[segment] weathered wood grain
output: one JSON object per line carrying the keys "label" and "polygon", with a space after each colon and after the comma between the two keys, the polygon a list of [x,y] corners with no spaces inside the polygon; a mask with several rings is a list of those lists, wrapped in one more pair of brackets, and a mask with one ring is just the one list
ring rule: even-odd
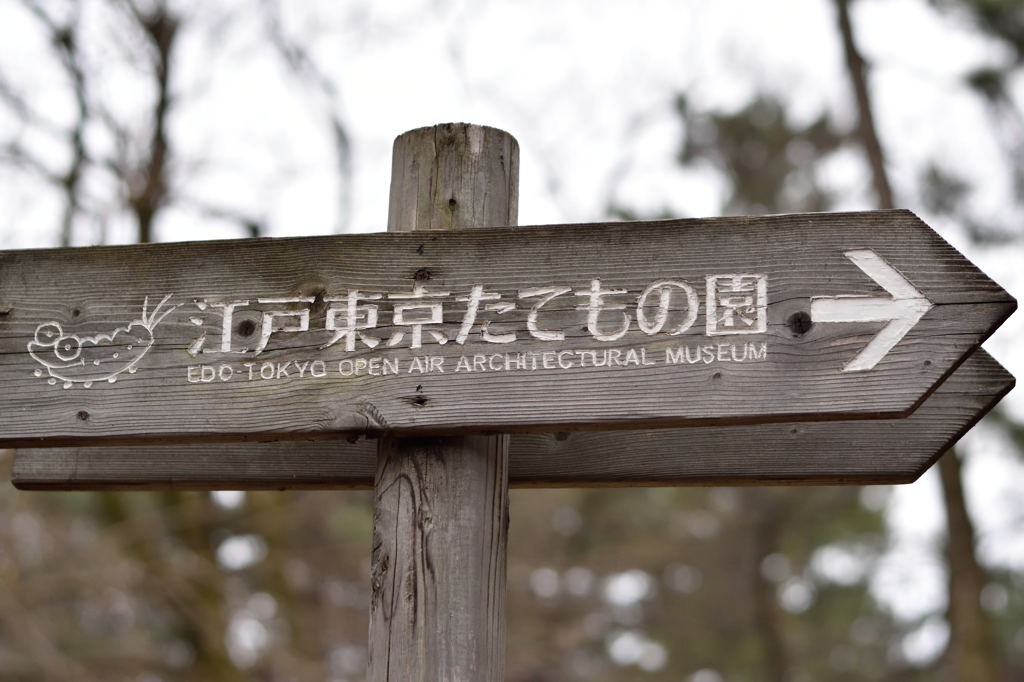
{"label": "weathered wood grain", "polygon": [[[770,483],[902,483],[914,480],[1012,388],[1015,380],[983,350],[976,351],[909,417],[897,419],[815,422],[679,429],[512,435],[510,447],[510,484],[514,487],[630,486],[635,485],[736,485]],[[270,489],[369,488],[373,485],[376,441],[361,439],[354,443],[302,442],[136,447],[17,450],[13,468],[14,485],[23,489],[70,490],[123,489]]]}
{"label": "weathered wood grain", "polygon": [[432,438],[381,438],[381,450],[389,455],[378,457],[371,588],[368,680],[393,682],[445,680],[464,681],[503,679],[505,644],[505,586],[508,513],[508,435],[494,436],[456,436]]}
{"label": "weathered wood grain", "polygon": [[[500,680],[504,678],[509,436],[503,434],[428,438],[382,437],[378,442],[376,462],[368,675],[370,682],[411,682]],[[514,225],[517,219],[518,143],[505,131],[467,124],[452,124],[414,130],[399,136],[394,145],[388,231],[423,230],[435,227],[456,230],[499,224]]]}
{"label": "weathered wood grain", "polygon": [[[0,446],[334,438],[344,432],[464,433],[484,429],[530,431],[705,425],[906,415],[1013,310],[1015,301],[909,211],[883,211],[460,231],[448,231],[5,252],[0,259],[0,327]],[[133,374],[121,373],[115,383],[53,385],[26,348],[44,323],[60,324],[60,333],[82,337],[123,328],[170,293],[166,306],[180,305],[154,329],[155,341]],[[884,290],[843,254],[868,248],[888,263],[935,305],[870,371],[842,370],[879,332],[885,322],[808,323],[812,297],[885,296]],[[765,333],[708,336],[706,277],[727,274],[761,274],[768,284]],[[520,296],[529,289],[566,286],[582,294],[595,279],[608,289],[626,290],[603,299],[626,310],[601,309],[595,328],[601,335],[615,332],[624,312],[631,317],[628,333],[613,341],[600,341],[588,329],[587,296],[570,293],[554,298],[537,313],[537,329],[565,333],[565,341],[538,340],[526,330],[529,311],[540,299]],[[378,326],[365,332],[383,340],[372,350],[359,340],[350,352],[325,329],[330,312],[351,289],[387,297],[358,303],[379,305]],[[394,307],[418,285],[451,293],[444,301],[443,346],[423,331],[422,348],[410,349],[411,327],[394,325]],[[686,282],[697,293],[698,314],[684,334],[666,333],[685,323],[689,311],[680,288],[670,300],[665,328],[649,336],[637,326],[637,299],[648,285],[659,280]],[[309,311],[309,332],[274,331],[257,356],[264,314],[276,310]],[[462,345],[457,340],[474,284],[502,299],[480,301],[480,314]],[[220,303],[249,300],[235,310],[226,354]],[[445,372],[412,373],[414,361],[435,357]],[[453,209],[442,196],[431,207],[440,228]],[[515,343],[484,341],[483,322],[492,334],[517,334]],[[379,375],[385,361],[398,364],[398,374],[370,376],[371,361]],[[259,298],[306,297],[309,303],[260,303]],[[202,382],[224,366],[231,368],[231,380]],[[622,366],[630,350],[652,364]],[[666,365],[667,350],[684,353],[682,364]],[[187,349],[205,334],[205,350],[193,357]],[[517,306],[505,312],[484,309],[497,301]],[[394,348],[385,344],[397,330],[406,334]],[[278,326],[298,323],[295,318],[270,318]],[[473,371],[455,371],[463,355]]]}

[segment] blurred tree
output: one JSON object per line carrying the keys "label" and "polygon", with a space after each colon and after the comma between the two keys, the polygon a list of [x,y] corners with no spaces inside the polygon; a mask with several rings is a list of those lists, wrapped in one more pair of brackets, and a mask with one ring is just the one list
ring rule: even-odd
{"label": "blurred tree", "polygon": [[[945,679],[978,682],[999,682],[1008,678],[993,618],[982,606],[982,595],[990,580],[977,555],[975,527],[968,510],[963,483],[962,455],[955,449],[943,455],[938,464],[946,513],[948,592],[947,617],[950,633],[945,655],[946,668],[941,671]],[[1010,166],[1019,189],[1023,187],[1024,167],[1019,161],[1024,135],[1023,119],[1005,90],[1005,79],[1024,59],[1024,5],[986,0],[969,0],[961,2],[942,2],[947,7],[956,6],[974,18],[978,25],[995,37],[1005,40],[1015,51],[1015,60],[1003,67],[983,67],[968,74],[964,80],[988,105],[994,118],[1010,118],[1016,123],[1015,140],[1006,147],[1018,151]],[[859,117],[858,140],[868,158],[879,208],[888,208],[894,205],[880,140],[876,131],[870,93],[862,57],[857,47],[850,15],[849,0],[835,0],[838,22],[851,86],[854,93]],[[964,182],[948,175],[932,164],[925,172],[923,197],[926,207],[934,214],[956,211],[960,216],[967,217],[962,199],[968,188]],[[966,224],[974,228],[971,233],[990,241],[992,234],[978,228],[978,221],[967,219]]]}
{"label": "blurred tree", "polygon": [[[9,487],[0,494],[4,518],[22,521],[0,525],[0,642],[0,678],[7,680],[199,680],[207,682],[260,679],[321,679],[360,672],[364,665],[366,590],[370,529],[369,502],[365,495],[250,494],[233,510],[207,494],[175,492],[37,495],[13,492]],[[0,113],[17,124],[0,132],[0,163],[57,191],[60,245],[106,239],[106,225],[120,217],[131,224],[137,242],[175,237],[159,227],[164,214],[181,210],[235,226],[244,236],[259,237],[265,229],[259,214],[199,197],[188,184],[207,162],[184,153],[172,130],[183,105],[206,86],[182,75],[183,45],[207,37],[216,38],[244,7],[183,5],[165,0],[112,0],[91,3],[17,0],[24,13],[34,21],[57,68],[56,100],[66,97],[73,107],[46,107],[43,87],[0,65]],[[268,2],[264,27],[279,50],[268,50],[296,71],[304,62],[297,48],[288,48]],[[124,78],[137,95],[129,104],[113,98],[109,80]],[[341,145],[348,140],[339,115],[328,116],[329,135]],[[339,187],[348,185],[347,168],[339,169]],[[330,91],[321,105],[330,109]]]}
{"label": "blurred tree", "polygon": [[[39,61],[37,79],[27,78],[20,64],[0,64],[0,114],[8,123],[0,132],[0,163],[17,173],[18,182],[6,189],[35,186],[60,207],[56,240],[60,245],[105,242],[111,227],[130,223],[136,240],[146,242],[160,238],[158,220],[168,209],[232,227],[246,237],[265,233],[265,205],[242,207],[228,197],[210,198],[197,181],[217,169],[217,161],[185,151],[174,133],[175,123],[192,106],[200,106],[206,85],[184,57],[196,59],[199,43],[216,44],[222,33],[246,9],[222,3],[190,7],[164,0],[105,0],[101,2],[15,0],[25,16],[32,18],[50,52]],[[134,93],[131,98],[114,98],[115,87]],[[185,43],[191,52],[181,53]]]}
{"label": "blurred tree", "polygon": [[83,209],[81,197],[82,176],[88,161],[84,138],[86,127],[93,114],[87,91],[87,79],[80,51],[78,27],[82,8],[77,3],[70,7],[65,18],[54,17],[39,3],[32,0],[23,0],[22,4],[38,21],[69,84],[74,103],[72,120],[64,127],[38,109],[27,94],[21,91],[0,74],[0,99],[22,127],[36,129],[61,141],[69,150],[69,158],[62,168],[53,169],[47,161],[21,141],[21,136],[12,136],[5,141],[0,152],[4,161],[37,175],[61,193],[63,208],[60,220],[59,243],[65,246],[71,243],[72,228],[76,218]]}
{"label": "blurred tree", "polygon": [[684,95],[676,98],[676,108],[686,132],[677,158],[681,164],[709,164],[729,179],[729,193],[722,213],[733,215],[757,215],[787,211],[824,211],[832,205],[833,198],[817,177],[823,159],[838,150],[847,138],[824,113],[809,124],[795,124],[787,119],[783,100],[761,93],[736,112],[696,112]]}

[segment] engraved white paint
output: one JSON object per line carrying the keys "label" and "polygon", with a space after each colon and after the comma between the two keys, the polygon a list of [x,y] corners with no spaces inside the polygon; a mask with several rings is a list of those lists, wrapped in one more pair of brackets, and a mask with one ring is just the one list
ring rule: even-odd
{"label": "engraved white paint", "polygon": [[[374,348],[380,343],[380,339],[365,333],[361,330],[374,329],[378,323],[378,305],[360,305],[360,301],[378,300],[382,298],[382,294],[367,294],[353,288],[345,298],[324,298],[328,302],[345,302],[344,308],[331,307],[326,311],[325,329],[336,332],[331,340],[319,347],[321,350],[331,346],[341,340],[345,339],[345,351],[355,351],[357,338],[369,348]],[[343,321],[339,322],[339,316],[344,317]]]}
{"label": "engraved white paint", "polygon": [[767,342],[739,344],[735,343],[683,344],[662,351],[640,346],[599,349],[573,349],[509,352],[485,352],[447,357],[436,355],[415,355],[411,357],[366,357],[346,358],[330,364],[318,359],[298,359],[294,360],[188,365],[185,380],[190,384],[209,384],[242,381],[309,381],[331,377],[386,377],[404,374],[425,375],[509,372],[559,372],[595,368],[603,369],[652,367],[660,365],[707,365],[715,363],[747,363],[767,361]]}
{"label": "engraved white paint", "polygon": [[[482,329],[482,337],[486,342],[493,343],[510,343],[516,341],[517,337],[515,332],[496,333],[490,331],[491,320],[483,322]],[[500,314],[511,311],[515,309],[515,304],[511,303],[490,303],[485,306],[485,309]]]}
{"label": "engraved white paint", "polygon": [[[692,326],[698,316],[699,298],[695,289],[685,282],[669,280],[662,280],[650,283],[638,298],[637,311],[637,321],[640,328],[646,335],[653,335],[659,333],[663,328],[668,320],[673,288],[679,288],[686,297],[687,312],[684,321],[668,332],[669,335],[680,335]],[[646,309],[648,296],[656,292],[658,293],[658,307],[653,321],[648,319]]]}
{"label": "engraved white paint", "polygon": [[739,344],[728,343],[680,345],[676,348],[666,348],[665,353],[665,364],[671,365],[690,364],[710,364],[716,362],[731,362],[738,363],[754,361],[763,361],[767,359],[767,342]]}
{"label": "engraved white paint", "polygon": [[200,337],[196,338],[190,345],[187,350],[190,356],[195,357],[199,354],[206,340],[206,334],[207,333],[203,332]]}
{"label": "engraved white paint", "polygon": [[469,295],[465,297],[460,297],[455,300],[467,303],[467,309],[455,339],[456,343],[463,345],[468,338],[471,330],[476,321],[481,301],[494,301],[500,299],[501,294],[494,292],[485,292],[482,285],[476,285],[472,287]]}
{"label": "engraved white paint", "polygon": [[217,367],[209,365],[190,365],[187,369],[187,382],[191,384],[198,383],[210,383],[218,380],[222,382],[226,382],[231,380],[234,374],[234,370],[230,364],[222,364]]}
{"label": "engraved white paint", "polygon": [[542,330],[538,326],[537,316],[541,308],[555,297],[572,291],[571,287],[541,287],[525,289],[518,292],[518,297],[522,299],[537,297],[542,297],[531,309],[527,318],[527,329],[534,338],[547,341],[563,341],[566,335],[561,331]]}
{"label": "engraved white paint", "polygon": [[753,274],[725,274],[706,276],[707,289],[706,296],[706,332],[708,336],[765,333],[767,325],[767,279],[765,275]]}
{"label": "engraved white paint", "polygon": [[[426,299],[439,299],[450,295],[451,291],[442,291],[428,292],[424,285],[416,283],[411,294],[391,294],[388,299],[424,301],[419,303],[408,303],[395,305],[393,311],[393,322],[395,326],[411,326],[410,339],[410,348],[417,349],[422,347],[422,338],[425,325],[439,325],[443,323],[443,302],[438,300],[427,302]],[[444,345],[450,340],[443,333],[432,329],[427,329],[426,332],[437,344]],[[388,341],[387,346],[393,347],[401,343],[407,332],[396,331]]]}
{"label": "engraved white paint", "polygon": [[609,304],[604,301],[605,296],[625,294],[627,289],[602,289],[600,279],[592,279],[589,289],[576,289],[575,294],[579,297],[587,298],[587,303],[578,305],[577,310],[587,310],[587,328],[593,337],[601,341],[615,341],[625,335],[630,326],[631,318],[628,313],[622,313],[621,322],[617,330],[609,332],[600,331],[598,323],[602,311],[611,311],[624,310],[627,306],[619,304]]}
{"label": "engraved white paint", "polygon": [[844,372],[870,370],[907,334],[934,305],[901,274],[871,250],[859,249],[844,252],[845,256],[874,281],[890,294],[890,298],[863,296],[816,297],[811,299],[810,317],[812,322],[888,322],[886,326],[843,368]]}
{"label": "engraved white paint", "polygon": [[[415,350],[427,343],[468,345],[475,336],[487,344],[509,344],[519,340],[564,341],[577,324],[565,321],[570,310],[585,311],[585,331],[597,341],[612,342],[625,338],[633,326],[634,308],[637,327],[646,335],[680,336],[691,329],[699,317],[701,298],[696,288],[686,281],[666,278],[652,281],[631,302],[623,300],[629,289],[607,287],[601,279],[591,278],[588,286],[575,288],[561,285],[522,288],[514,292],[489,291],[484,284],[476,283],[463,295],[431,290],[417,282],[410,293],[368,292],[350,288],[346,294],[322,299],[328,304],[321,329],[312,330],[313,312],[307,306],[315,301],[310,297],[265,297],[218,301],[192,299],[196,309],[219,315],[219,343],[203,315],[192,315],[186,319],[200,329],[185,350],[194,358],[202,354],[261,354],[272,345],[275,333],[330,332],[331,336],[319,349],[333,348],[353,353],[361,346],[371,349],[407,346]],[[767,276],[762,274],[705,275],[707,286],[707,332],[708,336],[765,333],[767,312]],[[237,345],[233,337],[238,311],[251,304],[291,304],[285,309],[259,310],[256,341],[250,345]],[[530,339],[524,339],[511,316],[500,317],[517,310],[526,311],[526,329]],[[460,322],[453,325],[451,303],[466,304]],[[584,300],[575,306],[551,302],[563,294]],[[564,328],[543,328],[557,319]],[[390,314],[391,330],[383,323]]]}
{"label": "engraved white paint", "polygon": [[[266,311],[262,313],[261,338],[254,353],[258,355],[264,350],[269,342],[272,332],[287,332],[294,333],[308,331],[310,310],[306,308],[298,310]],[[261,304],[302,303],[313,303],[314,297],[274,297],[272,298],[258,298],[257,302]],[[292,325],[287,324],[275,325],[275,320],[282,319],[298,318]],[[226,311],[225,320],[229,316]]]}
{"label": "engraved white paint", "polygon": [[[249,303],[248,299],[228,302],[209,304],[215,308],[223,308],[222,320],[221,348],[217,351],[206,350],[203,352],[240,353],[248,352],[247,347],[237,351],[232,351],[231,345],[232,341],[232,333],[233,315],[235,308],[247,306]],[[195,355],[202,346],[202,342],[198,340],[190,349],[190,354]],[[206,305],[205,301],[200,309],[205,309]],[[199,307],[199,301],[195,304]],[[203,337],[205,340],[205,332]]]}
{"label": "engraved white paint", "polygon": [[[467,303],[467,309],[455,340],[460,346],[466,342],[475,323],[476,323],[481,301],[498,301],[501,297],[501,293],[484,291],[483,285],[474,285],[471,290],[469,296],[456,298],[456,301]],[[515,332],[497,334],[489,330],[490,321],[486,321],[482,326],[482,335],[485,341],[493,343],[509,343],[516,340]],[[494,311],[500,314],[515,309],[514,303],[488,303],[483,308],[488,311]]]}
{"label": "engraved white paint", "polygon": [[[96,380],[114,383],[123,372],[134,373],[140,360],[147,354],[154,341],[153,333],[158,324],[181,305],[163,307],[174,294],[168,294],[152,311],[148,311],[148,296],[144,301],[141,317],[133,321],[126,327],[117,328],[113,332],[91,335],[65,334],[59,322],[53,321],[41,324],[35,329],[34,339],[27,344],[28,353],[46,369],[51,386],[62,380],[65,389],[78,382],[88,389]],[[42,376],[42,372],[36,369],[35,376]]]}

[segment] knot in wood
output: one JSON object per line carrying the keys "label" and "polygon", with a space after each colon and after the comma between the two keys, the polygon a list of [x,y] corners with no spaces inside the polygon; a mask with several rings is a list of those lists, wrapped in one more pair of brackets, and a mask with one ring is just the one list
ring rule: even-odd
{"label": "knot in wood", "polygon": [[787,320],[786,325],[795,336],[801,336],[811,329],[813,324],[810,315],[804,311],[800,311],[791,315]]}

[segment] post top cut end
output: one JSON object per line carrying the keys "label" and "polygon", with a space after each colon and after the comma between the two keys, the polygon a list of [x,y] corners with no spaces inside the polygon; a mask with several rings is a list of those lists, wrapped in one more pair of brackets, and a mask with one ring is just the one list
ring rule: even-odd
{"label": "post top cut end", "polygon": [[438,133],[470,135],[472,131],[480,131],[480,133],[504,136],[518,147],[518,143],[512,134],[504,130],[492,126],[462,122],[448,122],[411,129],[398,135],[395,140],[396,144],[400,139],[427,136],[432,137]]}

